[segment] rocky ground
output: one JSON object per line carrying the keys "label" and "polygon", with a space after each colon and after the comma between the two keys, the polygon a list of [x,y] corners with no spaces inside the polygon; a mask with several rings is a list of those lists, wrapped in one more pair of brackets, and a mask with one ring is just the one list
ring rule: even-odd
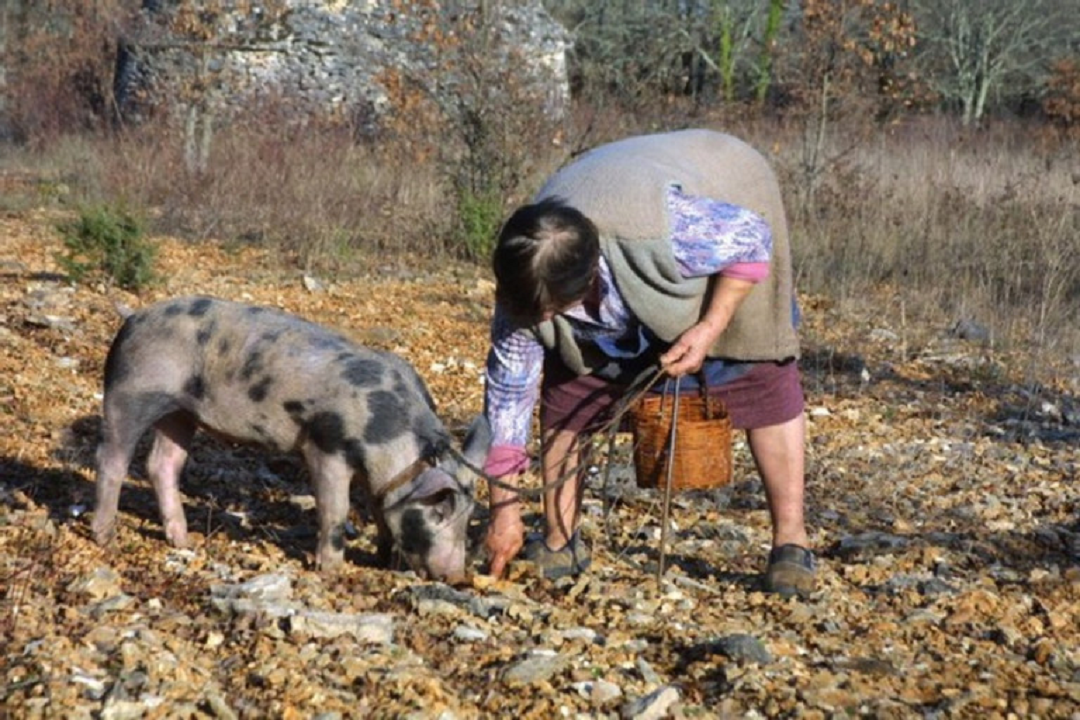
{"label": "rocky ground", "polygon": [[183,486],[194,547],[179,551],[166,545],[139,460],[122,495],[118,542],[103,550],[89,536],[103,359],[119,323],[114,300],[136,307],[160,298],[196,292],[278,306],[407,357],[426,379],[447,424],[459,433],[481,405],[481,372],[492,287],[483,269],[393,261],[352,278],[330,281],[275,268],[259,251],[160,240],[162,282],[139,297],[91,283],[71,286],[53,259],[60,246],[50,215],[23,212],[0,217],[0,559],[0,717],[140,718],[563,717],[1080,717],[1080,390],[1077,367],[985,347],[975,326],[949,334],[950,318],[905,323],[887,292],[859,307],[803,297],[809,428],[808,510],[820,564],[818,593],[803,601],[763,595],[757,587],[770,536],[761,489],[742,443],[737,441],[735,481],[723,489],[678,493],[674,498],[662,582],[654,574],[660,555],[660,495],[632,486],[622,435],[606,488],[599,472],[587,493],[586,535],[594,550],[593,573],[577,581],[544,582],[519,562],[502,582],[478,573],[469,587],[452,588],[374,565],[374,530],[358,511],[345,570],[333,578],[313,572],[314,514],[302,467],[295,459],[199,440]]}

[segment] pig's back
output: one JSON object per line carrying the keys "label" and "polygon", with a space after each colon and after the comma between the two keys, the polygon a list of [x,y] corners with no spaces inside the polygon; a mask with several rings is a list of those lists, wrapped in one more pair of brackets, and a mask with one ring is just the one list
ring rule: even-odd
{"label": "pig's back", "polygon": [[185,297],[159,303],[130,316],[117,336],[106,364],[106,393],[121,391],[130,396],[171,396],[179,408],[193,413],[204,427],[234,439],[293,449],[304,431],[332,426],[334,434],[348,439],[372,433],[371,415],[377,411],[383,434],[398,435],[408,430],[417,393],[430,408],[431,400],[412,367],[396,356],[356,345],[337,332],[277,310],[205,297]]}

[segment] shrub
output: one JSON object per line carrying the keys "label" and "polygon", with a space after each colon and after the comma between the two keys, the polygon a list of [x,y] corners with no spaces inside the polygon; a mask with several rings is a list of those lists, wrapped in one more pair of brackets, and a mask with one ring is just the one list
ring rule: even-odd
{"label": "shrub", "polygon": [[84,208],[77,219],[59,224],[57,228],[62,235],[65,251],[56,259],[74,281],[79,282],[87,277],[100,276],[107,282],[114,283],[125,289],[137,291],[156,279],[153,268],[157,247],[145,239],[142,223],[124,209],[104,205]]}
{"label": "shrub", "polygon": [[499,192],[476,193],[466,189],[458,191],[457,208],[459,224],[459,245],[470,260],[483,263],[489,259],[494,249],[495,241],[503,219],[504,210]]}

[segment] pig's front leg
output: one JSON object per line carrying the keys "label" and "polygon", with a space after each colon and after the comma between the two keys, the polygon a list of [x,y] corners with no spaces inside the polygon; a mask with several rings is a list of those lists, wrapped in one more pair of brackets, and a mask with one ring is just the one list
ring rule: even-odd
{"label": "pig's front leg", "polygon": [[188,543],[187,526],[179,488],[181,473],[188,456],[189,447],[197,427],[194,419],[183,413],[173,413],[155,423],[155,439],[147,461],[148,474],[155,491],[166,538],[173,547],[186,547]]}
{"label": "pig's front leg", "polygon": [[344,559],[345,528],[349,507],[349,486],[353,472],[342,455],[328,455],[312,447],[305,452],[314,489],[319,527],[317,553],[316,557],[318,566],[323,572],[332,572],[340,567]]}

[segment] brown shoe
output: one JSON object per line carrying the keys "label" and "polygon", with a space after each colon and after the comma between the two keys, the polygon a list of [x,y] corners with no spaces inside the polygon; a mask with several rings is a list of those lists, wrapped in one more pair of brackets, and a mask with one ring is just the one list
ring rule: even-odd
{"label": "brown shoe", "polygon": [[591,565],[591,556],[585,544],[581,539],[579,532],[575,532],[571,538],[570,542],[560,550],[551,550],[542,538],[531,541],[525,547],[524,558],[538,567],[543,577],[549,580],[554,580],[564,577],[581,575]]}
{"label": "brown shoe", "polygon": [[813,552],[796,544],[786,544],[772,549],[769,556],[768,567],[764,576],[764,588],[766,592],[777,594],[783,597],[805,597],[815,589],[815,561]]}

